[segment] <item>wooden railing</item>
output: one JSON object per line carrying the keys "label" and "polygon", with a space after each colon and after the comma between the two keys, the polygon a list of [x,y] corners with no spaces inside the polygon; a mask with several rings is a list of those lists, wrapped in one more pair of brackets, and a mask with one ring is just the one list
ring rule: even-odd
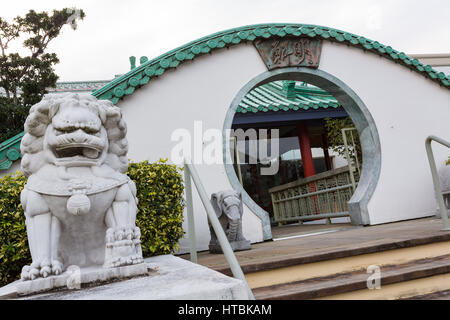
{"label": "wooden railing", "polygon": [[280,224],[287,222],[297,221],[302,222],[302,221],[326,218],[329,223],[331,218],[349,216],[348,209],[348,202],[352,195],[359,180],[358,171],[352,169],[354,182],[348,165],[344,167],[320,173],[311,177],[300,179],[293,182],[271,188],[269,192],[271,195],[274,214],[274,220]]}

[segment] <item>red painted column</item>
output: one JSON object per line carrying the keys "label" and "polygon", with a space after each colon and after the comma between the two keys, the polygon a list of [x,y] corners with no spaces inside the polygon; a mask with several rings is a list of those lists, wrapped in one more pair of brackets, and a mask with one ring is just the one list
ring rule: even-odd
{"label": "red painted column", "polygon": [[[297,125],[297,129],[299,140],[301,156],[303,165],[304,173],[304,178],[309,177],[315,175],[315,171],[312,154],[310,140],[306,122],[302,122]],[[314,213],[319,213],[319,209],[317,200],[316,196],[313,196],[314,209]],[[314,181],[309,184],[309,192],[316,192],[316,186]]]}
{"label": "red painted column", "polygon": [[305,122],[301,122],[301,123],[297,125],[297,129],[300,147],[301,156],[304,170],[304,178],[315,175],[315,171],[314,166],[311,149],[310,141],[307,127]]}

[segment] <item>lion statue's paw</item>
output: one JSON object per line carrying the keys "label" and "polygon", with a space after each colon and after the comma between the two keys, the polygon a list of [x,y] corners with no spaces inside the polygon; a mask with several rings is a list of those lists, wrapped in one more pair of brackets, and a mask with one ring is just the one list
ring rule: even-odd
{"label": "lion statue's paw", "polygon": [[22,268],[21,277],[22,280],[33,280],[40,277],[45,278],[52,275],[58,275],[62,273],[63,266],[61,262],[54,260],[50,262],[49,260],[45,260],[41,261],[37,261],[28,266],[25,266]]}
{"label": "lion statue's paw", "polygon": [[60,275],[62,273],[63,267],[62,263],[56,260],[53,260],[52,263],[52,273],[55,275]]}

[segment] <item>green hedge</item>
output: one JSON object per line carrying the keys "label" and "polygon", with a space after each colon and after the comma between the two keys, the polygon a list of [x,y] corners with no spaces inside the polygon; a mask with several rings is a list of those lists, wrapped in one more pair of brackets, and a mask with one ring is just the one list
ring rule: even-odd
{"label": "green hedge", "polygon": [[130,164],[127,174],[136,183],[138,202],[138,214],[136,220],[137,225],[141,230],[141,243],[144,256],[151,256],[171,253],[174,250],[179,249],[178,245],[178,241],[184,234],[182,227],[184,203],[183,195],[184,187],[181,174],[178,168],[174,165],[167,165],[165,160],[161,160],[153,164],[146,161]]}
{"label": "green hedge", "polygon": [[18,171],[15,175],[10,174],[0,178],[0,286],[4,285],[16,279],[20,275],[22,267],[26,264],[30,264],[31,260],[31,256],[28,248],[27,233],[26,234],[25,218],[20,201],[20,194],[26,182],[26,177]]}
{"label": "green hedge", "polygon": [[[178,248],[178,241],[184,234],[182,227],[184,203],[183,196],[183,184],[180,169],[173,165],[165,164],[166,160],[161,160],[155,164],[145,161],[138,163],[130,163],[127,174],[135,181],[137,189],[138,205],[138,211],[136,223],[141,229],[141,238],[144,257],[171,253]],[[0,287],[18,278],[24,265],[31,263],[31,257],[29,253],[24,214],[20,202],[20,194],[26,182],[26,178],[20,171],[0,178]]]}

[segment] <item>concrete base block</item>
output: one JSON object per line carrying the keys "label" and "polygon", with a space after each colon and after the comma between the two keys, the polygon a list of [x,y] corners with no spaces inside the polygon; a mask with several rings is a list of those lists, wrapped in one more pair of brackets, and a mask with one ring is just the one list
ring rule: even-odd
{"label": "concrete base block", "polygon": [[[251,242],[248,240],[243,240],[239,241],[234,241],[230,242],[231,248],[235,251],[239,251],[250,250],[251,248]],[[215,244],[211,244],[209,245],[209,249],[210,253],[216,253],[220,254],[223,253],[221,247],[219,243]]]}
{"label": "concrete base block", "polygon": [[17,295],[22,296],[66,287],[70,289],[77,289],[86,284],[99,283],[144,275],[148,275],[148,266],[144,262],[136,265],[132,265],[114,268],[104,268],[100,266],[84,268],[80,268],[72,266],[66,271],[60,275],[56,276],[52,276],[45,278],[38,278],[34,280],[21,281],[16,284]]}
{"label": "concrete base block", "polygon": [[[18,288],[24,293],[23,281],[17,281],[0,289],[0,299],[48,300],[152,300],[231,300],[235,299],[244,300],[249,298],[243,281],[226,276],[213,270],[172,255],[165,255],[145,259],[145,263],[141,264],[145,269],[145,275],[136,278],[96,285],[95,281],[89,281],[90,284],[82,285],[81,289],[71,288],[65,283],[59,290],[24,296],[18,296]],[[122,279],[132,277],[132,269],[116,271]],[[107,279],[99,275],[95,276],[91,273],[84,274],[84,270],[81,270],[81,278],[89,280],[96,278]],[[53,279],[53,283],[61,283]],[[108,270],[122,269],[115,268]],[[44,287],[43,283],[40,288]]]}

